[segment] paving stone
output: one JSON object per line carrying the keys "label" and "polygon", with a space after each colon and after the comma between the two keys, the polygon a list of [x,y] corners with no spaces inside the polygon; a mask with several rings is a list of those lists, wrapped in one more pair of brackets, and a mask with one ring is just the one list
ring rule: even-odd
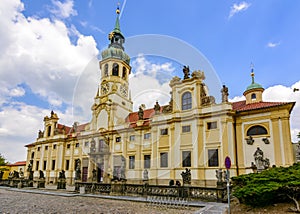
{"label": "paving stone", "polygon": [[57,190],[49,188],[43,189],[26,188],[22,189],[12,188],[6,188],[0,187],[0,214],[31,213],[39,214],[46,213],[54,214],[67,213],[83,213],[88,214],[92,213],[103,214],[109,213],[124,214],[130,214],[141,213],[145,214],[172,213],[183,213],[181,214],[189,213],[210,214],[225,213],[226,207],[224,204],[216,203],[199,203],[197,207],[193,206],[172,208],[168,207],[152,205],[148,203],[144,203],[146,198],[141,197],[119,196],[109,196],[86,194],[77,194],[70,190]]}

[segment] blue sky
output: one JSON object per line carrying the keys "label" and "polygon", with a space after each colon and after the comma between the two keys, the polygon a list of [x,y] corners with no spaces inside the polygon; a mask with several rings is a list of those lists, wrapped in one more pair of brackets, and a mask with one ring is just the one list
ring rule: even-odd
{"label": "blue sky", "polygon": [[[212,64],[223,82],[231,88],[235,86],[234,94],[239,95],[245,88],[249,81],[248,77],[251,61],[255,66],[257,80],[261,80],[266,87],[276,84],[290,85],[294,83],[297,76],[293,75],[286,75],[284,79],[281,78],[283,72],[296,73],[300,63],[300,45],[299,38],[300,31],[299,16],[300,1],[274,1],[270,0],[260,1],[201,1],[197,0],[185,2],[181,1],[145,1],[129,0],[120,2],[120,8],[124,7],[121,16],[121,29],[126,37],[144,34],[159,34],[173,36],[187,42],[202,52]],[[101,50],[107,46],[107,34],[111,31],[115,21],[115,9],[118,1],[91,1],[74,1],[74,9],[77,15],[72,16],[64,21],[68,26],[74,25],[79,32],[85,35],[92,35],[97,43],[97,48]],[[51,17],[52,1],[24,0],[25,9],[24,14],[30,16]],[[230,16],[230,12],[235,4],[241,7],[244,3],[248,6]],[[236,86],[236,81],[241,83]]]}
{"label": "blue sky", "polygon": [[[141,91],[141,87],[152,98],[164,103],[168,101],[168,82],[173,75],[180,75],[183,64],[191,65],[192,70],[203,70],[206,74],[208,87],[213,93],[219,93],[219,86],[224,83],[228,86],[231,100],[243,99],[242,94],[251,81],[250,74],[250,63],[254,64],[255,80],[265,88],[264,99],[274,101],[300,101],[300,92],[293,92],[294,87],[300,87],[300,77],[299,72],[300,60],[300,1],[293,0],[235,1],[208,0],[204,1],[195,0],[185,1],[154,1],[122,0],[120,4],[121,13],[120,17],[121,29],[127,40],[127,50],[132,50],[133,45],[136,50],[131,62],[133,67],[130,83],[136,108],[140,103],[147,102],[137,91]],[[75,121],[86,122],[90,119],[90,107],[96,93],[99,76],[98,62],[99,54],[108,44],[108,33],[113,29],[116,17],[115,11],[118,1],[90,0],[85,1],[73,0],[0,0],[0,32],[2,36],[0,43],[0,82],[2,86],[0,90],[0,152],[11,162],[26,159],[26,150],[23,146],[34,141],[39,129],[43,129],[43,117],[49,114],[52,109],[59,113],[60,122],[70,125]],[[296,104],[291,119],[292,135],[295,142],[295,134],[300,131],[300,107]],[[149,43],[147,35],[156,35],[173,40],[169,45]],[[160,52],[151,48],[165,48],[169,54],[150,56],[138,52],[145,46],[151,54]],[[189,61],[195,54],[201,58],[194,64]],[[184,51],[176,49],[180,43],[189,48]],[[139,85],[140,79],[147,80],[148,84]],[[208,65],[204,65],[201,59],[208,61]],[[211,78],[211,69],[216,77]],[[177,59],[176,50],[181,54]],[[152,103],[147,103],[147,107],[152,107]]]}

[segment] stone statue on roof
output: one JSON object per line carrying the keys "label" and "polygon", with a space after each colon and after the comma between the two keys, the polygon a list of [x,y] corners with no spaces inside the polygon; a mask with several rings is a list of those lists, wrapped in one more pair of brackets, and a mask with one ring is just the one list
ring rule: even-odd
{"label": "stone statue on roof", "polygon": [[183,66],[184,79],[189,79],[190,77],[190,71],[189,66]]}
{"label": "stone statue on roof", "polygon": [[160,112],[160,108],[161,108],[157,100],[156,103],[154,106],[155,114],[159,114]]}
{"label": "stone statue on roof", "polygon": [[78,125],[77,122],[74,122],[72,131],[75,133],[77,132],[77,130],[78,126],[76,125]]}
{"label": "stone statue on roof", "polygon": [[222,95],[222,102],[228,102],[228,94],[229,96],[228,90],[228,86],[227,88],[224,84],[221,91]]}
{"label": "stone statue on roof", "polygon": [[44,132],[40,130],[39,130],[38,134],[38,138],[43,138]]}
{"label": "stone statue on roof", "polygon": [[141,105],[139,108],[138,114],[139,120],[143,120],[144,112],[144,111]]}

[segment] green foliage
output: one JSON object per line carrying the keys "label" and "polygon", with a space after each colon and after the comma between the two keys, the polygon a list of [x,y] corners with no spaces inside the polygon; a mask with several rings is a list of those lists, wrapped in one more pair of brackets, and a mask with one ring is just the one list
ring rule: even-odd
{"label": "green foliage", "polygon": [[5,158],[0,154],[0,166],[4,166],[7,165],[7,162]]}
{"label": "green foliage", "polygon": [[300,184],[300,162],[290,167],[277,167],[264,171],[260,173],[255,173],[238,176],[232,178],[233,186],[233,195],[237,197],[241,202],[253,206],[263,206],[272,204],[277,202],[278,198],[284,199],[288,195],[292,196],[297,198],[299,196]]}

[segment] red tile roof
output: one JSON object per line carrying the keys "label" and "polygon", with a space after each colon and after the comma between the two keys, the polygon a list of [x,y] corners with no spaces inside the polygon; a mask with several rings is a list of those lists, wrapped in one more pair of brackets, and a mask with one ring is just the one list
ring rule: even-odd
{"label": "red tile roof", "polygon": [[71,129],[71,127],[66,126],[62,124],[57,124],[57,128],[59,132],[59,133],[63,133],[63,130],[65,133],[69,133]]}
{"label": "red tile roof", "polygon": [[[130,128],[133,128],[137,126],[136,123],[139,119],[138,112],[133,112],[129,114],[125,120],[125,121],[130,123]],[[143,126],[148,126],[150,123],[149,119],[153,117],[155,113],[155,111],[152,107],[151,109],[148,109],[144,110],[144,117],[143,115],[144,121]]]}
{"label": "red tile roof", "polygon": [[[138,112],[133,112],[131,113],[130,113],[126,119],[126,122],[135,122],[139,120]],[[155,113],[154,109],[146,109],[145,111],[144,109],[144,114],[143,118],[146,119],[148,119],[152,117]]]}
{"label": "red tile roof", "polygon": [[[245,100],[242,101],[234,102],[233,101],[232,106],[233,110],[238,112],[255,110],[258,109],[268,108],[278,106],[280,106],[292,103],[295,104],[294,102],[260,102],[248,104],[247,105]],[[138,114],[138,112],[131,112],[126,119],[127,120],[125,121],[130,123],[130,128],[133,128],[137,126],[136,123],[139,119]],[[152,108],[150,109],[148,109],[144,110],[144,122],[142,126],[148,126],[150,123],[149,119],[152,118],[155,113],[154,109]]]}
{"label": "red tile roof", "polygon": [[8,166],[25,166],[26,165],[26,161],[20,161],[16,162],[12,164],[8,164]]}
{"label": "red tile roof", "polygon": [[[67,134],[71,134],[73,131],[73,127],[69,127],[62,124],[57,124],[57,128],[59,133],[61,133],[65,132]],[[78,125],[77,126],[76,132],[78,133],[85,130],[85,127],[90,123],[87,123]]]}
{"label": "red tile roof", "polygon": [[258,109],[268,108],[272,107],[286,105],[286,104],[295,103],[293,102],[260,102],[248,104],[247,105],[245,100],[243,101],[233,102],[232,104],[233,110],[238,111],[236,112],[248,111]]}

